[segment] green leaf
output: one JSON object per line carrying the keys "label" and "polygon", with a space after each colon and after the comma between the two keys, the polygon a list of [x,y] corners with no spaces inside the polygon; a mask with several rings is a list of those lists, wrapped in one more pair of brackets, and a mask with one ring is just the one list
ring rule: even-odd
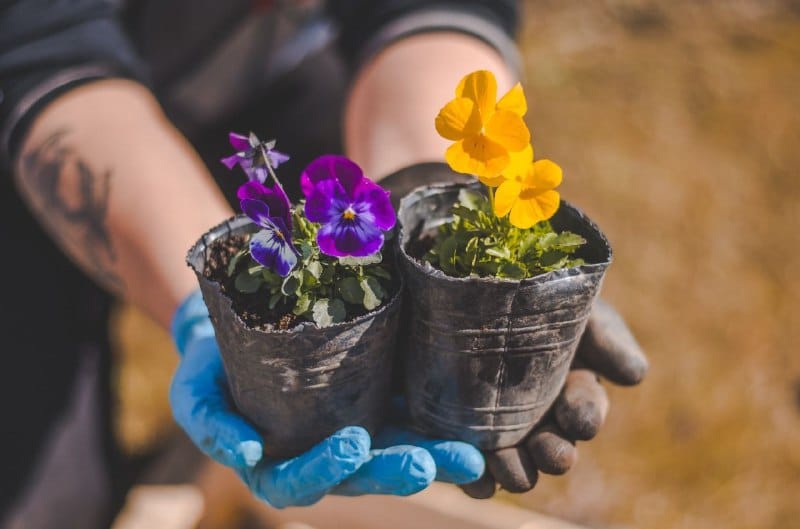
{"label": "green leaf", "polygon": [[386,268],[379,266],[371,267],[365,272],[369,275],[389,280],[393,279],[391,274]]}
{"label": "green leaf", "polygon": [[365,292],[357,278],[353,277],[346,277],[337,282],[338,290],[345,301],[352,304],[361,305],[364,303],[364,298]]}
{"label": "green leaf", "polygon": [[564,263],[568,258],[567,254],[561,251],[557,250],[552,250],[543,253],[540,259],[541,266],[545,268],[552,269],[556,269],[562,267]]}
{"label": "green leaf", "polygon": [[499,266],[497,273],[497,276],[500,277],[513,279],[520,280],[526,278],[526,270],[519,265],[515,263],[504,263]]}
{"label": "green leaf", "polygon": [[313,260],[315,261],[311,261],[306,265],[305,270],[309,272],[315,279],[319,279],[322,273],[323,269],[322,265],[319,261]]}
{"label": "green leaf", "polygon": [[360,286],[363,290],[364,294],[363,299],[363,306],[368,310],[373,310],[379,306],[385,294],[378,280],[372,277],[367,277],[360,282]]}
{"label": "green leaf", "polygon": [[301,315],[305,313],[311,308],[312,302],[310,297],[307,293],[300,296],[297,300],[294,307],[292,312],[296,315]]}
{"label": "green leaf", "polygon": [[254,276],[247,273],[247,271],[243,271],[237,275],[234,285],[239,292],[250,294],[257,292],[263,283],[260,275]]}
{"label": "green leaf", "polygon": [[347,256],[338,258],[339,263],[344,266],[365,266],[382,262],[382,254],[379,252],[375,252],[377,253],[367,256],[361,257],[357,257]]}
{"label": "green leaf", "polygon": [[458,203],[468,209],[473,210],[480,210],[482,203],[486,202],[486,197],[482,194],[476,191],[468,189],[460,189],[458,196]]}
{"label": "green leaf", "polygon": [[458,251],[458,240],[456,236],[450,236],[441,242],[436,249],[436,252],[439,257],[439,265],[444,272],[448,273],[456,273],[456,262]]}
{"label": "green leaf", "polygon": [[298,271],[293,271],[290,275],[285,278],[281,287],[281,291],[284,295],[289,296],[294,296],[299,295],[299,290],[302,285],[301,277],[303,276],[298,277]]}
{"label": "green leaf", "polygon": [[571,232],[562,232],[557,237],[552,247],[557,248],[562,251],[569,254],[574,253],[579,248],[586,243],[585,239],[579,235]]}
{"label": "green leaf", "polygon": [[312,245],[308,242],[304,241],[297,244],[301,253],[302,257],[304,261],[309,259],[314,253]]}
{"label": "green leaf", "polygon": [[269,298],[268,306],[269,305],[269,310],[273,310],[277,305],[283,298],[284,297],[282,293],[279,292],[274,294]]}
{"label": "green leaf", "polygon": [[320,328],[344,321],[346,317],[346,309],[344,303],[339,298],[331,300],[327,298],[321,298],[314,303],[312,311],[312,317],[314,321]]}
{"label": "green leaf", "polygon": [[485,254],[492,256],[502,259],[510,259],[511,255],[511,251],[505,247],[490,247],[485,250]]}
{"label": "green leaf", "polygon": [[260,275],[265,268],[265,267],[260,264],[254,264],[247,268],[247,273],[253,276],[258,275]]}
{"label": "green leaf", "polygon": [[232,277],[241,258],[249,253],[249,247],[247,247],[234,254],[229,263],[227,269],[227,276]]}

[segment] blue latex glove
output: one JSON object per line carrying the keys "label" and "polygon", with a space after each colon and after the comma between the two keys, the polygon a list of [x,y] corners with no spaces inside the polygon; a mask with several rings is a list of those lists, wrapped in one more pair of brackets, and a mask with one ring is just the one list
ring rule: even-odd
{"label": "blue latex glove", "polygon": [[182,357],[170,388],[170,401],[175,419],[199,448],[217,462],[233,468],[256,496],[275,507],[312,505],[326,494],[353,496],[367,494],[409,495],[426,488],[434,479],[459,484],[475,481],[484,473],[484,458],[474,446],[462,442],[430,440],[391,424],[372,440],[366,429],[357,426],[345,427],[303,454],[291,459],[277,460],[263,457],[263,440],[256,430],[232,409],[223,367],[213,328],[200,293],[196,291],[181,304],[173,319],[171,334]]}

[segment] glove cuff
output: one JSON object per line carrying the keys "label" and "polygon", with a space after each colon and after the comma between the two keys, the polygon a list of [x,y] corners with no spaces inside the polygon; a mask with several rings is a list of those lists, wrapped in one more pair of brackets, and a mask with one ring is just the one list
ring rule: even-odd
{"label": "glove cuff", "polygon": [[210,320],[208,310],[203,300],[202,295],[200,290],[196,290],[184,299],[175,312],[171,325],[171,336],[180,355],[183,356],[187,346],[192,340],[203,337],[214,336],[214,330]]}

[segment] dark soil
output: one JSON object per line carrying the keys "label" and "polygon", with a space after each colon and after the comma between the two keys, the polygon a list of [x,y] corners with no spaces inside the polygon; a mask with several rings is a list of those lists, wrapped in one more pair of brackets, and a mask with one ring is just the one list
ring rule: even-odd
{"label": "dark soil", "polygon": [[263,289],[251,294],[243,293],[236,289],[234,283],[236,275],[249,264],[247,259],[240,260],[233,275],[228,277],[227,270],[230,259],[249,242],[247,236],[234,236],[229,238],[216,240],[209,247],[209,255],[204,273],[205,277],[220,284],[222,292],[231,299],[234,311],[240,316],[247,326],[255,329],[268,331],[273,330],[289,330],[299,323],[299,318],[291,312],[291,308],[280,302],[273,310],[268,307],[269,296]]}
{"label": "dark soil", "polygon": [[[233,274],[229,277],[227,270],[230,259],[248,243],[248,236],[239,235],[224,239],[218,239],[209,245],[207,263],[204,272],[205,277],[220,284],[222,292],[232,300],[232,307],[248,327],[262,331],[289,330],[301,323],[304,319],[292,313],[292,306],[281,301],[274,309],[270,309],[268,303],[270,294],[263,288],[252,294],[240,292],[235,286],[235,277],[251,263],[248,259],[240,259]],[[368,313],[367,309],[348,304],[348,313],[351,321]],[[388,288],[391,299],[399,288],[399,282],[396,280]],[[429,248],[434,243],[431,238]],[[395,267],[389,266],[393,273]]]}
{"label": "dark soil", "polygon": [[435,244],[435,238],[431,235],[425,235],[421,237],[410,239],[406,245],[406,252],[411,256],[421,261],[425,255]]}

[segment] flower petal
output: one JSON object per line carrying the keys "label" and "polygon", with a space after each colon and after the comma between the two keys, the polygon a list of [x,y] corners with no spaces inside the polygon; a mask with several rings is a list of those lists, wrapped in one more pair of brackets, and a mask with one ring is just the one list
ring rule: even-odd
{"label": "flower petal", "polygon": [[360,212],[364,211],[369,212],[370,216],[369,221],[373,223],[382,230],[388,230],[394,227],[396,220],[396,214],[389,197],[389,193],[377,184],[364,177],[354,190],[354,206],[356,210]]}
{"label": "flower petal", "polygon": [[523,119],[518,115],[508,110],[498,110],[485,125],[486,136],[510,151],[522,151],[530,142],[530,133]]}
{"label": "flower petal", "polygon": [[319,183],[312,188],[304,207],[304,212],[307,219],[312,222],[316,222],[325,224],[333,221],[339,218],[348,205],[347,197],[341,185],[337,180],[327,180]]}
{"label": "flower petal", "polygon": [[[273,219],[279,217],[291,232],[291,205],[287,196],[282,188],[276,185],[272,189],[256,181],[250,181],[240,186],[236,192],[241,204],[245,200],[253,200],[262,202],[266,204],[268,208],[268,216]],[[243,203],[241,208],[244,210]]]}
{"label": "flower petal", "polygon": [[352,189],[364,176],[363,172],[357,164],[346,157],[338,155],[323,155],[312,161],[306,168],[301,175],[301,188],[305,196],[308,198],[314,186],[323,181],[333,179],[337,179],[342,185],[347,193],[349,194]]}
{"label": "flower petal", "polygon": [[275,223],[272,221],[269,207],[264,201],[247,198],[240,200],[240,205],[243,212],[255,223],[264,228],[272,227]]}
{"label": "flower petal", "polygon": [[287,277],[296,264],[298,257],[290,241],[286,239],[277,226],[274,226],[258,232],[250,238],[250,250],[252,258],[264,266],[274,271],[282,277]]}
{"label": "flower petal", "polygon": [[286,154],[276,150],[268,150],[268,158],[269,156],[271,166],[276,169],[282,164],[290,160],[290,157]]}
{"label": "flower petal", "polygon": [[521,83],[517,83],[514,87],[499,100],[496,106],[496,110],[507,110],[512,112],[521,117],[527,113],[527,103]]}
{"label": "flower petal", "polygon": [[244,135],[239,134],[234,132],[229,132],[229,143],[235,150],[240,151],[248,151],[251,147],[249,141],[249,137]]}
{"label": "flower petal", "polygon": [[509,213],[519,198],[522,187],[518,181],[514,180],[506,180],[496,189],[494,200],[494,209],[495,213],[498,217],[502,217]]}
{"label": "flower petal", "polygon": [[502,172],[505,177],[522,181],[528,173],[531,168],[533,163],[534,153],[532,145],[528,144],[522,151],[512,152],[510,153],[510,161],[508,167]]}
{"label": "flower petal", "polygon": [[471,73],[464,77],[459,84],[456,90],[456,97],[464,97],[473,100],[477,105],[482,119],[484,123],[491,117],[495,110],[497,91],[497,83],[493,73],[486,70],[480,70]]}
{"label": "flower petal", "polygon": [[384,241],[384,236],[382,231],[371,223],[361,221],[357,218],[350,221],[340,219],[323,225],[318,232],[317,241],[322,253],[333,256],[340,257],[348,256],[361,257],[371,255],[380,250]]}
{"label": "flower petal", "polygon": [[233,167],[242,162],[244,159],[237,154],[235,154],[221,159],[220,162],[224,164],[228,169],[233,169]]}
{"label": "flower petal", "polygon": [[456,98],[445,105],[440,111],[435,120],[435,126],[438,133],[443,137],[450,140],[457,141],[462,139],[470,135],[478,134],[482,127],[481,118],[476,104],[471,100],[467,98]]}
{"label": "flower petal", "polygon": [[537,223],[552,217],[559,207],[560,195],[555,191],[546,191],[542,193],[537,193],[527,196],[533,190],[527,189],[522,192],[519,200],[514,204],[509,217],[511,224],[521,229],[526,229],[530,228]]}
{"label": "flower petal", "polygon": [[532,187],[538,190],[549,190],[554,189],[561,184],[563,177],[563,172],[560,166],[548,159],[536,161],[533,165],[526,178],[525,183],[526,187]]}
{"label": "flower petal", "polygon": [[478,177],[480,181],[485,185],[491,187],[497,187],[503,183],[507,178],[501,174],[493,177],[481,176]]}
{"label": "flower petal", "polygon": [[498,176],[507,166],[509,162],[509,154],[503,147],[481,135],[475,135],[455,143],[446,151],[445,158],[452,169],[457,172],[474,175],[480,177],[487,177],[492,178]]}
{"label": "flower petal", "polygon": [[264,197],[269,194],[270,190],[264,185],[259,182],[249,181],[240,186],[237,190],[237,197],[240,201],[245,199],[258,200],[263,201]]}

